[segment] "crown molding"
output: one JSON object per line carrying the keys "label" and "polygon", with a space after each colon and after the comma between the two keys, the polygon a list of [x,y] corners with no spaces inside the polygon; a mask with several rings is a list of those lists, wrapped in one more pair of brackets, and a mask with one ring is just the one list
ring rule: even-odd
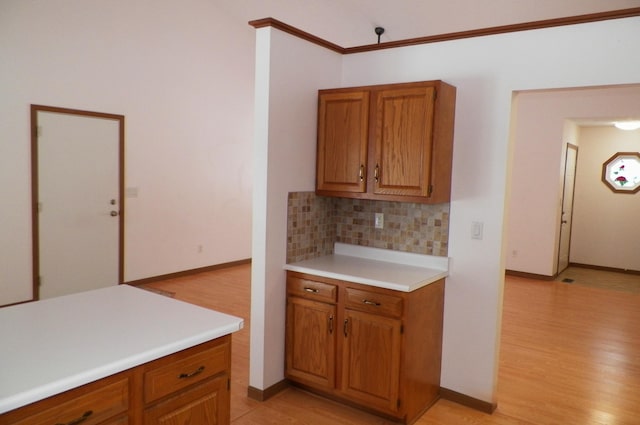
{"label": "crown molding", "polygon": [[345,48],[284,23],[273,18],[267,18],[250,21],[249,24],[255,28],[272,27],[341,54],[349,54],[415,45],[432,43],[507,33],[579,24],[632,17],[640,16],[640,7],[587,14],[508,25],[490,27],[472,30],[448,33],[402,40]]}

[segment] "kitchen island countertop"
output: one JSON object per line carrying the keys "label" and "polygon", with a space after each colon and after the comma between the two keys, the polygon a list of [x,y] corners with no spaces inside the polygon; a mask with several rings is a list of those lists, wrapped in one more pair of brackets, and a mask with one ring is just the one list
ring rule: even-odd
{"label": "kitchen island countertop", "polygon": [[286,270],[359,283],[384,288],[406,292],[410,292],[448,276],[449,258],[445,257],[426,255],[338,243],[334,247],[334,254],[284,265]]}
{"label": "kitchen island countertop", "polygon": [[0,308],[0,414],[168,355],[237,331],[243,328],[243,319],[200,307],[127,285],[119,285],[23,304]]}

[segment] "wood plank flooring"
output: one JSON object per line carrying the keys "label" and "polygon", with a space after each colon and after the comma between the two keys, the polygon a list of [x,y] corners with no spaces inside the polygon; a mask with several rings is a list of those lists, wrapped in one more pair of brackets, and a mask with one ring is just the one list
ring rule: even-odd
{"label": "wood plank flooring", "polygon": [[[503,321],[498,392],[498,409],[490,415],[441,399],[417,421],[415,425],[640,425],[640,294],[591,287],[508,276],[505,283]],[[231,423],[235,425],[387,425],[393,423],[361,411],[341,405],[293,388],[288,388],[265,402],[258,402],[247,398],[249,359],[250,265],[244,265],[150,284],[146,286],[175,293],[175,298],[245,318],[245,328],[233,336]]]}

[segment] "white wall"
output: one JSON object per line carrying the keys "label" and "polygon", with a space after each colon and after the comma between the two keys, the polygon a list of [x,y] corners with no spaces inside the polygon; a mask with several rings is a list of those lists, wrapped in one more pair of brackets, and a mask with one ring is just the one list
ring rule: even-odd
{"label": "white wall", "polygon": [[255,180],[254,184],[251,343],[250,386],[260,390],[265,389],[283,379],[284,369],[284,343],[286,302],[284,265],[286,261],[287,213],[287,194],[296,191],[311,191],[315,189],[315,167],[317,120],[317,88],[339,86],[341,66],[341,55],[266,26],[256,31],[256,105],[254,153]]}
{"label": "white wall", "polygon": [[[567,124],[567,120],[582,121],[640,116],[640,85],[556,90],[523,91],[516,94],[517,111],[513,118],[514,132],[514,154],[512,163],[509,217],[509,223],[507,235],[506,269],[548,276],[553,276],[557,269],[558,244],[563,184],[565,147],[566,143],[578,144],[576,124]],[[583,154],[580,148],[579,157]]]}
{"label": "white wall", "polygon": [[252,117],[253,113],[254,31],[247,23],[225,15],[209,0],[103,1],[61,0],[38,1],[4,0],[0,3],[0,165],[0,194],[4,202],[0,219],[0,305],[31,298],[31,240],[29,107],[32,103],[120,114],[126,116],[126,186],[138,188],[139,197],[127,199],[125,225],[125,280],[132,280],[249,258],[251,254]]}
{"label": "white wall", "polygon": [[[510,160],[510,116],[512,92],[518,90],[640,82],[640,57],[629,54],[640,35],[640,17],[620,20],[516,33],[349,55],[344,57],[342,86],[435,79],[442,79],[458,87],[456,118],[450,232],[451,275],[447,278],[442,386],[485,401],[495,401],[504,262],[503,246],[508,164]],[[472,221],[484,222],[484,240],[472,240],[470,233]],[[267,233],[266,246],[283,251],[283,233],[271,239]],[[266,305],[265,316],[284,314],[281,304]],[[265,352],[271,346],[283,346],[282,333],[265,342]],[[269,169],[281,167],[281,163],[275,158],[268,162]],[[277,358],[278,363],[265,363],[264,367],[281,368],[282,358]],[[262,389],[282,378],[274,376],[274,380],[264,380]],[[275,195],[286,187],[272,187],[267,190]],[[281,225],[282,216],[267,220]],[[291,120],[290,127],[294,132],[297,124]],[[281,78],[272,71],[271,79]],[[277,45],[272,39],[271,50]],[[292,53],[290,63],[296,59]]]}
{"label": "white wall", "polygon": [[640,270],[640,227],[637,223],[640,212],[640,193],[632,194],[613,193],[601,180],[602,172],[602,164],[618,152],[640,152],[640,130],[628,131],[619,130],[613,127],[581,127],[579,135],[580,147],[578,155],[570,258],[570,262],[623,269]]}

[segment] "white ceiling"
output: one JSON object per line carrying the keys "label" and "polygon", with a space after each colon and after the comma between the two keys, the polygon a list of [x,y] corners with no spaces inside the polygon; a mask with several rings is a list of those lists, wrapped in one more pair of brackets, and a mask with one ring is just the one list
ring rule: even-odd
{"label": "white ceiling", "polygon": [[373,29],[379,25],[386,29],[380,40],[385,42],[520,23],[631,8],[640,7],[640,0],[359,0],[213,0],[229,13],[246,22],[269,17],[273,18],[343,47],[351,47],[377,43],[377,37]]}

